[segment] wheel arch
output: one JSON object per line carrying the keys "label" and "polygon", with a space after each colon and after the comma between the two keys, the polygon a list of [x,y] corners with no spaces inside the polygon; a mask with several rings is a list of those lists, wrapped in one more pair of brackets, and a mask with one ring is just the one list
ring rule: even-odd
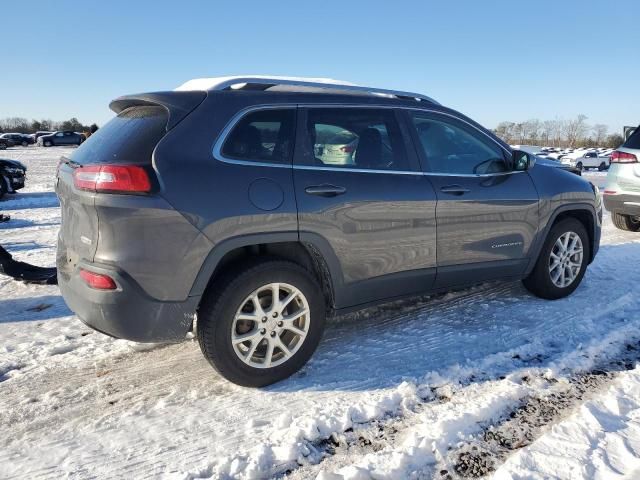
{"label": "wheel arch", "polygon": [[188,296],[202,296],[221,274],[255,257],[266,256],[277,257],[296,262],[310,271],[315,275],[322,287],[327,307],[332,310],[336,304],[336,295],[339,295],[342,276],[340,275],[336,256],[326,240],[310,238],[301,239],[297,232],[285,232],[281,233],[259,234],[244,235],[228,239],[215,246],[206,257]]}
{"label": "wheel arch", "polygon": [[596,246],[599,241],[599,236],[597,232],[598,224],[596,211],[594,207],[587,203],[579,203],[575,204],[568,204],[560,206],[551,214],[545,227],[538,236],[531,258],[526,270],[526,276],[532,271],[536,263],[543,245],[551,229],[560,221],[566,218],[575,218],[583,224],[589,237],[590,254],[589,263],[593,261],[597,250]]}

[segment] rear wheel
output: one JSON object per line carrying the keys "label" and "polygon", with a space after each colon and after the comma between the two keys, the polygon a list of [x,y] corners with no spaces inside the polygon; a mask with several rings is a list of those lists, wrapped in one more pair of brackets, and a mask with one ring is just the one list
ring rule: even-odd
{"label": "rear wheel", "polygon": [[21,144],[23,147],[27,147],[28,146],[28,142],[26,140],[21,143]]}
{"label": "rear wheel", "polygon": [[605,162],[601,162],[601,163],[598,168],[599,171],[603,171],[607,169],[607,166]]}
{"label": "rear wheel", "polygon": [[566,218],[553,226],[546,239],[534,268],[530,275],[523,282],[524,286],[536,296],[547,299],[559,299],[571,294],[579,285],[586,270],[590,253],[589,239],[586,230],[581,222],[572,218]]}
{"label": "rear wheel", "polygon": [[287,261],[275,259],[255,261],[225,276],[209,288],[198,313],[198,340],[203,353],[215,370],[227,379],[239,385],[253,387],[265,386],[287,378],[301,368],[313,354],[323,333],[325,317],[325,306],[322,292],[314,276],[300,265]]}
{"label": "rear wheel", "polygon": [[627,231],[631,231],[636,232],[640,231],[640,218],[631,216],[617,213],[612,213],[612,220],[615,226],[619,229]]}
{"label": "rear wheel", "polygon": [[50,147],[52,146],[52,142],[48,140],[47,141],[43,141],[45,142],[43,143],[45,147]]}

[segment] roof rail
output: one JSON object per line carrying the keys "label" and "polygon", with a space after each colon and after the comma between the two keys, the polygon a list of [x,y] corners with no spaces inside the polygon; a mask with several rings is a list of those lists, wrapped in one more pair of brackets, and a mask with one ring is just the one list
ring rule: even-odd
{"label": "roof rail", "polygon": [[247,88],[252,89],[265,89],[275,86],[296,86],[318,88],[322,89],[364,93],[419,101],[424,101],[435,104],[440,104],[430,97],[417,93],[360,86],[337,80],[319,78],[277,77],[261,76],[247,76],[204,78],[191,80],[180,86],[177,90],[226,90]]}

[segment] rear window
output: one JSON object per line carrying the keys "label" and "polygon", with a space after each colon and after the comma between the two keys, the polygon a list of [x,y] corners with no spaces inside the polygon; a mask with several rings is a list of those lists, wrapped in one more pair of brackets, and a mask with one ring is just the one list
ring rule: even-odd
{"label": "rear window", "polygon": [[145,106],[128,108],[120,113],[87,139],[71,156],[72,160],[80,164],[113,163],[120,163],[137,164],[150,162],[152,153],[156,145],[164,135],[168,117],[166,109],[159,106]]}
{"label": "rear window", "polygon": [[627,140],[623,145],[623,147],[627,148],[640,149],[640,127],[637,127],[634,132]]}
{"label": "rear window", "polygon": [[222,149],[222,154],[228,158],[241,160],[285,164],[290,163],[293,145],[295,113],[293,109],[268,109],[247,114],[234,128],[226,140]]}

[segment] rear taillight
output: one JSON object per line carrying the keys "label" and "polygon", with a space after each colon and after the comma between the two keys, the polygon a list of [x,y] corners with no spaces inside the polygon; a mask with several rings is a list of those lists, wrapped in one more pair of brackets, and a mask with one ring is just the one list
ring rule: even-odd
{"label": "rear taillight", "polygon": [[89,165],[76,168],[73,173],[74,183],[77,189],[99,192],[126,193],[147,193],[151,191],[151,182],[148,174],[145,169],[139,166],[124,165]]}
{"label": "rear taillight", "polygon": [[82,269],[80,269],[80,276],[86,284],[90,287],[94,289],[105,290],[113,290],[117,288],[114,280],[110,277],[106,275],[97,273]]}
{"label": "rear taillight", "polygon": [[613,151],[610,158],[610,163],[638,163],[637,157],[633,154],[625,152],[617,151]]}
{"label": "rear taillight", "polygon": [[340,147],[340,151],[341,151],[344,153],[353,153],[355,149],[353,146],[345,145],[347,146],[344,146]]}

